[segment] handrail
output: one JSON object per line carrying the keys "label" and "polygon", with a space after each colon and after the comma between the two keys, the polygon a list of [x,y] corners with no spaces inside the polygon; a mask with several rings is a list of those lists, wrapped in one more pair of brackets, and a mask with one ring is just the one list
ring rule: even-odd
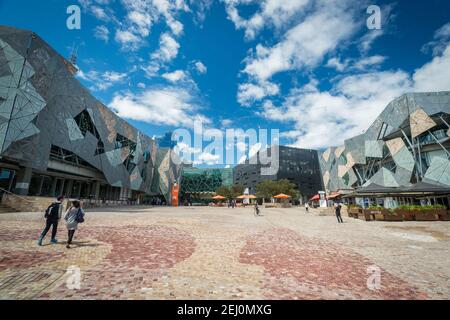
{"label": "handrail", "polygon": [[9,191],[2,188],[0,188],[0,191],[6,192],[6,193],[11,195],[24,201],[30,203],[34,203],[38,201],[34,201],[26,199],[20,196]]}

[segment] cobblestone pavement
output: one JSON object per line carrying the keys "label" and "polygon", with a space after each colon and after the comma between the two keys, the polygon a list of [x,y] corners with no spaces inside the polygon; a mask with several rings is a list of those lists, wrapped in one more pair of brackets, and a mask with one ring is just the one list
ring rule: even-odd
{"label": "cobblestone pavement", "polygon": [[[320,216],[305,212],[303,208],[279,209],[262,209],[264,216],[255,218],[252,208],[161,208],[129,207],[87,211],[86,222],[79,226],[72,249],[66,249],[63,241],[67,239],[65,226],[60,223],[58,236],[61,243],[50,245],[48,236],[41,248],[35,244],[45,221],[40,213],[15,213],[0,215],[0,299],[450,299],[450,222],[366,222],[344,217],[345,224],[337,224],[334,217]],[[80,269],[80,288],[76,287],[76,274],[72,271]]]}

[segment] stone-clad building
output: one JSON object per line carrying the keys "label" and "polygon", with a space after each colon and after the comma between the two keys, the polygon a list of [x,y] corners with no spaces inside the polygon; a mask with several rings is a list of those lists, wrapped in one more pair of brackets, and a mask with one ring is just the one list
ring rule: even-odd
{"label": "stone-clad building", "polygon": [[118,116],[91,95],[89,91],[75,78],[76,70],[72,64],[60,55],[35,33],[0,25],[0,189],[22,195],[55,196],[62,194],[67,196],[93,199],[134,201],[146,194],[164,195],[169,203],[171,185],[179,179],[180,169],[172,161],[172,150],[158,147],[153,139],[140,132]]}
{"label": "stone-clad building", "polygon": [[[420,182],[420,190],[445,190],[450,188],[450,92],[435,92],[433,93],[412,93],[403,95],[390,103],[365,133],[345,141],[343,146],[330,148],[321,153],[319,157],[323,180],[326,190],[330,192],[346,189],[359,189],[376,185],[376,189],[389,188],[391,193],[402,190],[410,190]],[[449,197],[445,195],[439,195],[441,200],[436,202],[448,205]]]}

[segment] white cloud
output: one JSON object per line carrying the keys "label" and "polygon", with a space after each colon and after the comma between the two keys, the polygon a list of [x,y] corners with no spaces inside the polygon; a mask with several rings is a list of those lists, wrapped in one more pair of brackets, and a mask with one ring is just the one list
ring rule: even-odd
{"label": "white cloud", "polygon": [[415,91],[450,91],[450,44],[447,44],[447,46],[443,53],[439,56],[435,56],[431,61],[415,71],[413,77],[415,84]]}
{"label": "white cloud", "polygon": [[402,70],[371,72],[347,76],[338,81],[330,91],[322,91],[317,88],[318,82],[314,81],[302,88],[293,89],[280,106],[276,106],[270,101],[265,101],[261,115],[266,118],[285,123],[293,123],[293,129],[282,133],[281,136],[293,140],[295,146],[309,148],[320,148],[342,144],[344,140],[359,134],[366,130],[387,105],[394,99],[408,92],[445,91],[450,90],[450,43],[441,56],[434,57],[430,62],[417,69],[412,75]]}
{"label": "white cloud", "polygon": [[117,30],[116,32],[115,39],[122,47],[123,50],[128,50],[135,51],[139,49],[141,47],[142,43],[142,39],[128,30]]}
{"label": "white cloud", "polygon": [[259,83],[248,83],[240,84],[238,90],[238,101],[241,105],[245,106],[249,106],[256,101],[258,101],[268,96],[276,95],[280,92],[279,86],[275,84],[268,81],[263,81]]}
{"label": "white cloud", "polygon": [[355,62],[354,67],[355,68],[359,70],[365,70],[368,68],[380,65],[381,64],[387,59],[385,56],[377,55],[373,55],[375,56],[366,57],[359,60]]}
{"label": "white cloud", "polygon": [[178,42],[168,33],[163,33],[160,38],[160,46],[158,50],[151,55],[152,59],[154,59],[161,62],[169,62],[177,56],[180,46]]}
{"label": "white cloud", "polygon": [[340,72],[342,72],[346,69],[347,69],[349,62],[349,60],[347,59],[343,61],[336,57],[329,59],[326,65],[324,66],[331,68],[333,68]]}
{"label": "white cloud", "polygon": [[430,42],[423,46],[422,51],[426,53],[427,52],[431,50],[431,51],[434,57],[443,53],[447,47],[447,46],[450,41],[450,22],[449,22],[437,30],[434,35],[434,40]]}
{"label": "white cloud", "polygon": [[109,106],[112,109],[120,116],[129,119],[153,124],[171,126],[181,126],[192,127],[194,121],[197,120],[206,123],[210,123],[210,120],[198,112],[199,108],[194,97],[190,92],[183,88],[171,87],[166,88],[150,88],[141,93],[137,94],[129,92],[115,94]]}
{"label": "white cloud", "polygon": [[162,75],[162,77],[171,82],[176,82],[185,79],[187,76],[185,72],[181,70],[177,70],[175,71],[170,73],[166,73]]}
{"label": "white cloud", "polygon": [[146,87],[145,83],[140,82],[137,84],[138,88],[145,89]]}
{"label": "white cloud", "polygon": [[224,127],[230,127],[233,123],[234,122],[230,119],[222,119],[221,122],[221,126]]}
{"label": "white cloud", "polygon": [[220,155],[212,154],[208,152],[202,152],[204,153],[200,154],[194,162],[195,165],[201,164],[214,165],[219,164],[220,159]]}
{"label": "white cloud", "polygon": [[94,37],[100,40],[102,40],[106,43],[108,43],[109,39],[109,33],[110,33],[107,27],[103,25],[95,27],[94,32]]}
{"label": "white cloud", "polygon": [[281,135],[293,139],[295,146],[307,148],[320,148],[342,144],[344,140],[359,134],[366,130],[373,121],[390,101],[411,89],[412,83],[408,74],[402,71],[387,71],[383,72],[376,72],[350,76],[344,78],[337,83],[332,91],[320,91],[316,86],[318,82],[314,81],[309,85],[299,89],[293,89],[279,108],[269,101],[265,102],[262,114],[265,117],[276,121],[292,123],[294,128]]}
{"label": "white cloud", "polygon": [[119,84],[124,82],[128,75],[127,73],[121,73],[113,71],[99,72],[94,70],[88,71],[90,72],[85,73],[80,69],[76,76],[90,84],[90,89],[94,91],[103,91],[108,89],[115,85]]}
{"label": "white cloud", "polygon": [[256,50],[253,56],[247,58],[244,73],[248,74],[251,78],[263,81],[270,79],[273,75],[284,71],[311,68],[317,65],[323,58],[328,53],[336,48],[338,44],[347,39],[356,31],[358,24],[355,19],[355,11],[352,7],[350,1],[342,1],[337,4],[321,6],[310,14],[301,22],[287,32],[281,41],[272,47],[266,47],[260,44],[257,45]]}
{"label": "white cloud", "polygon": [[[256,1],[248,0],[222,0],[225,4],[228,17],[235,25],[236,29],[244,29],[246,39],[253,39],[265,26],[272,26],[278,29],[280,29],[288,24],[292,18],[302,12],[308,4],[312,2],[311,0],[260,0]],[[257,12],[247,19],[242,18],[237,7],[250,4],[259,4],[259,8]]]}
{"label": "white cloud", "polygon": [[200,61],[196,61],[194,64],[195,67],[198,73],[203,74],[205,74],[207,71],[207,67]]}

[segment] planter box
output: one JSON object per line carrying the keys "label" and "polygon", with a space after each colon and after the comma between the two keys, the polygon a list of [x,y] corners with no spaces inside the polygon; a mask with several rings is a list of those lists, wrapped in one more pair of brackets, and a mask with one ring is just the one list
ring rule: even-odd
{"label": "planter box", "polygon": [[447,210],[445,209],[430,209],[428,210],[420,211],[416,211],[416,221],[438,221],[440,215],[447,215]]}
{"label": "planter box", "polygon": [[403,220],[403,216],[399,214],[389,214],[384,216],[384,221],[397,222],[402,222]]}
{"label": "planter box", "polygon": [[406,221],[415,221],[415,217],[416,213],[415,211],[411,211],[400,209],[395,212],[399,215],[403,216],[403,220]]}
{"label": "planter box", "polygon": [[423,212],[417,212],[415,218],[416,216],[416,221],[438,221],[439,219],[439,215],[435,213],[426,211],[425,212],[421,211]]}
{"label": "planter box", "polygon": [[373,215],[375,220],[378,221],[385,221],[385,215],[381,213],[378,213]]}
{"label": "planter box", "polygon": [[389,210],[385,209],[365,209],[364,208],[363,213],[371,219],[367,220],[367,217],[366,220],[367,221],[374,220],[383,221],[385,220],[385,216],[391,214]]}
{"label": "planter box", "polygon": [[446,213],[444,214],[439,214],[439,220],[442,221],[450,221],[450,215]]}
{"label": "planter box", "polygon": [[347,213],[348,216],[354,218],[358,219],[358,214],[362,213],[362,209],[361,208],[357,208],[353,207],[354,208],[348,208]]}
{"label": "planter box", "polygon": [[363,210],[363,212],[362,213],[358,213],[358,219],[364,220],[367,221],[373,221],[375,219],[374,215],[369,212],[369,210]]}

